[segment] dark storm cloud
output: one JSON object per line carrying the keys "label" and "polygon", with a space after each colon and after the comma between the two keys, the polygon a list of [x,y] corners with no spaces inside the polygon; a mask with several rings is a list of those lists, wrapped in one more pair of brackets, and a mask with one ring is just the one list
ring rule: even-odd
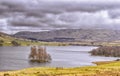
{"label": "dark storm cloud", "polygon": [[23,12],[25,7],[25,5],[13,2],[9,1],[0,1],[0,12],[6,13],[7,12]]}
{"label": "dark storm cloud", "polygon": [[[59,29],[68,28],[77,28],[98,27],[100,28],[109,27],[113,28],[113,25],[117,26],[120,24],[119,20],[120,22],[120,2],[118,1],[111,1],[113,0],[106,2],[108,1],[88,1],[90,0],[82,1],[76,1],[78,2],[72,1],[55,1],[31,0],[33,1],[25,0],[0,0],[0,20],[3,25],[1,25],[2,27],[0,29],[4,30],[8,29],[9,30],[30,30],[43,30]],[[5,23],[5,21],[7,25],[3,26]]]}
{"label": "dark storm cloud", "polygon": [[111,3],[107,2],[109,3],[106,2],[102,3],[104,2],[95,3],[97,2],[92,2],[92,1],[88,3],[89,2],[73,2],[75,3],[71,2],[43,2],[41,1],[37,4],[33,4],[21,2],[17,0],[10,0],[12,1],[7,0],[3,1],[5,0],[1,0],[0,3],[0,12],[6,13],[10,12],[14,13],[15,12],[21,12],[28,16],[44,16],[44,14],[48,13],[57,14],[65,12],[74,12],[78,11],[83,12],[94,12],[102,10],[111,9],[118,8],[120,7],[120,3],[112,3],[110,2]]}

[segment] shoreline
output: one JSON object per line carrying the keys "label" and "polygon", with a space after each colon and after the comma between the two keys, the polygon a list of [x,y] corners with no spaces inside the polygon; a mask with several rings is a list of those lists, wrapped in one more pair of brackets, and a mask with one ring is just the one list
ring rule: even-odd
{"label": "shoreline", "polygon": [[13,71],[18,71],[16,70],[0,70],[0,72],[4,72]]}
{"label": "shoreline", "polygon": [[93,62],[91,63],[98,65],[96,66],[101,65],[113,63],[120,62],[120,61],[119,61],[113,60],[115,61],[101,61]]}
{"label": "shoreline", "polygon": [[69,68],[62,68],[58,67],[54,68],[46,67],[36,67],[23,69],[19,70],[11,71],[4,72],[0,72],[0,76],[110,76],[108,75],[115,76],[120,76],[120,66],[119,68],[120,64],[120,61],[117,61],[117,62],[106,64],[94,66],[79,67]]}
{"label": "shoreline", "polygon": [[[92,67],[101,65],[114,63],[120,62],[120,61],[112,60],[114,61],[103,61],[91,62],[92,63],[96,65],[84,66],[78,66],[79,68],[86,67]],[[78,68],[76,67],[29,67],[32,68]],[[22,68],[24,69],[12,70],[0,70],[0,72],[8,72],[17,71],[25,69],[30,69],[28,68]]]}

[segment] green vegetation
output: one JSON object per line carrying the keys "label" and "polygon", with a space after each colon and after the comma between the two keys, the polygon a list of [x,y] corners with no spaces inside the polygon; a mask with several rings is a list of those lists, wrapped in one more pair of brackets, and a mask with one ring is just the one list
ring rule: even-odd
{"label": "green vegetation", "polygon": [[81,67],[71,68],[59,68],[61,67],[53,68],[46,68],[48,67],[44,68],[32,68],[16,71],[0,72],[0,76],[120,76],[120,67],[117,66],[120,66],[120,61],[116,61],[118,62],[109,63],[96,66]]}
{"label": "green vegetation", "polygon": [[16,41],[11,41],[11,44],[14,46],[21,46],[19,45],[21,44]]}
{"label": "green vegetation", "polygon": [[0,35],[0,46],[23,46],[36,45],[45,45],[58,46],[64,46],[69,45],[67,43],[59,42],[46,42],[38,41],[34,41],[26,39],[16,38],[6,35]]}
{"label": "green vegetation", "polygon": [[4,41],[2,40],[0,40],[0,46],[3,46]]}

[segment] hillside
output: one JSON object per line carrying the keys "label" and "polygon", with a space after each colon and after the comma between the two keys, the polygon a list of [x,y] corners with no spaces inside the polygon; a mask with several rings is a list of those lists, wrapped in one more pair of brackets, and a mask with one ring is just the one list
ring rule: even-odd
{"label": "hillside", "polygon": [[11,42],[16,38],[14,38],[7,34],[0,32],[0,46],[8,45],[12,45]]}
{"label": "hillside", "polygon": [[69,45],[65,43],[53,42],[44,42],[31,40],[21,38],[17,38],[7,34],[0,32],[0,46],[23,46],[36,45],[47,45],[54,46],[52,45],[56,46],[65,45]]}
{"label": "hillside", "polygon": [[16,38],[4,33],[0,32],[0,46],[24,46],[28,45],[37,44],[37,42],[33,42],[29,40],[20,38]]}
{"label": "hillside", "polygon": [[70,42],[73,41],[71,42],[78,41],[115,41],[120,40],[120,30],[112,30],[96,29],[65,29],[61,30],[48,31],[42,32],[26,32],[22,31],[24,32],[19,32],[14,35],[16,37],[20,37],[34,40],[47,41],[51,41],[66,42],[64,41],[68,42],[66,41]]}

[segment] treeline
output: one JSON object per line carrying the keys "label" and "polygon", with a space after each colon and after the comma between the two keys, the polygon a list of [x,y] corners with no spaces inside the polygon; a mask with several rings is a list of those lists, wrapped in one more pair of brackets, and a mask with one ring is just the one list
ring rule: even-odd
{"label": "treeline", "polygon": [[92,56],[93,55],[98,56],[96,55],[101,56],[111,57],[109,56],[114,57],[120,57],[120,46],[102,46],[96,49],[94,49],[90,52]]}

